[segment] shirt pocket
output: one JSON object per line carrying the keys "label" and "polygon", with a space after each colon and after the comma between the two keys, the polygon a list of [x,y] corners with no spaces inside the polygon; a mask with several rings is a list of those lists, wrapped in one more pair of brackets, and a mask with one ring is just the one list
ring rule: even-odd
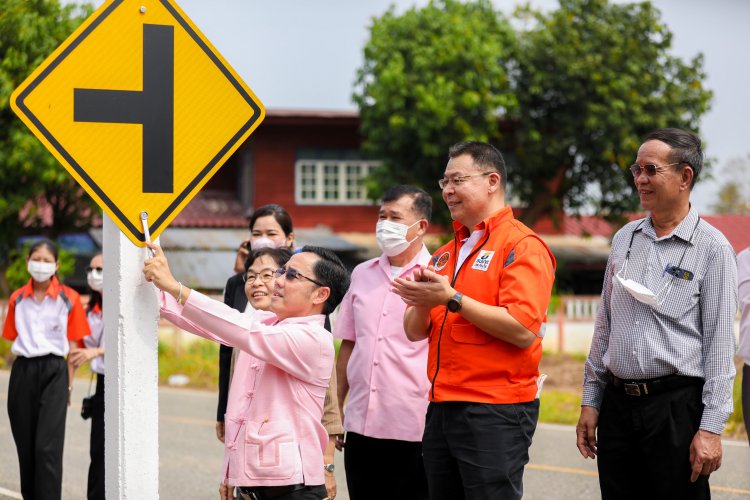
{"label": "shirt pocket", "polygon": [[658,307],[658,312],[674,320],[678,321],[691,314],[698,305],[700,297],[700,282],[697,276],[692,280],[685,280],[677,278],[672,279],[672,285],[662,303]]}
{"label": "shirt pocket", "polygon": [[450,334],[452,339],[458,343],[480,345],[486,344],[490,340],[490,336],[475,326],[470,324],[455,324],[451,326]]}
{"label": "shirt pocket", "polygon": [[245,470],[248,476],[253,479],[288,479],[301,471],[302,465],[298,442],[295,436],[292,422],[288,420],[280,420],[272,421],[268,420],[263,422],[247,421],[245,431]]}
{"label": "shirt pocket", "polygon": [[[54,308],[55,309],[44,311],[42,314],[42,325],[44,330],[44,334],[46,338],[52,341],[57,341],[67,339],[67,324],[63,324],[61,320],[61,312]],[[67,315],[63,318],[67,321]]]}
{"label": "shirt pocket", "polygon": [[488,356],[487,350],[490,336],[471,324],[453,324],[450,330],[450,337],[454,343],[450,348],[443,351],[444,361],[440,362],[446,369],[445,374],[441,373],[438,378],[443,377],[449,385],[471,387],[493,385],[497,383],[493,378],[484,377],[484,370],[481,366],[481,362]]}

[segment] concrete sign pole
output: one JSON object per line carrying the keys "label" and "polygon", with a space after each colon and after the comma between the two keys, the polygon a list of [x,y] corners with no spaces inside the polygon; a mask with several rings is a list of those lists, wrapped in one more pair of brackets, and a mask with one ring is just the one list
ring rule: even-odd
{"label": "concrete sign pole", "polygon": [[158,499],[158,347],[157,326],[159,314],[157,289],[144,279],[142,271],[148,249],[135,246],[122,232],[109,216],[104,213],[103,242],[104,277],[105,373],[105,487],[107,499],[131,500]]}

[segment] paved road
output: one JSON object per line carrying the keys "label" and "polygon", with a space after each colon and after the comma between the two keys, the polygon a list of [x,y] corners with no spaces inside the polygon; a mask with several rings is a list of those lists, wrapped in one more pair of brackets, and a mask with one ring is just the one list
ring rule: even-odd
{"label": "paved road", "polygon": [[[212,392],[162,388],[160,392],[160,499],[165,500],[209,500],[218,498],[217,491],[221,462],[222,446],[214,437],[214,418],[216,395]],[[525,473],[525,498],[531,500],[599,499],[595,462],[581,458],[574,446],[574,432],[573,427],[541,424],[537,431],[531,451],[531,461]],[[89,424],[79,417],[79,402],[87,390],[87,380],[76,380],[73,405],[68,414],[64,463],[63,499],[76,500],[84,498],[88,463],[88,440]],[[723,467],[712,476],[712,497],[719,500],[750,499],[750,449],[745,442],[725,441]],[[17,460],[5,409],[7,397],[8,372],[0,370],[0,499],[20,498]],[[337,475],[339,479],[339,500],[348,500],[343,475],[342,455],[337,453]]]}

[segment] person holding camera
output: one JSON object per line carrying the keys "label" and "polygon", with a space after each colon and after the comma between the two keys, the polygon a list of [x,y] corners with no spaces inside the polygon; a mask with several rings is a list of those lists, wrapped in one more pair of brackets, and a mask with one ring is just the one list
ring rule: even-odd
{"label": "person holding camera", "polygon": [[91,331],[91,335],[84,338],[83,343],[85,347],[72,350],[69,357],[70,361],[76,368],[90,361],[92,374],[96,373],[96,388],[93,396],[89,395],[83,401],[81,414],[84,419],[91,418],[90,449],[90,464],[88,476],[87,495],[88,500],[105,500],[104,476],[105,472],[104,459],[104,395],[105,385],[104,376],[105,372],[104,357],[105,352],[104,343],[104,328],[102,308],[103,268],[103,256],[99,254],[93,257],[87,270],[87,280],[92,292],[86,310],[86,315]]}
{"label": "person holding camera", "polygon": [[16,446],[19,464],[22,498],[53,500],[62,498],[63,451],[67,410],[70,401],[72,375],[75,366],[64,359],[90,331],[78,292],[60,283],[56,275],[59,268],[58,248],[51,240],[43,239],[30,246],[27,267],[31,278],[27,284],[13,292],[10,297],[2,337],[13,342],[11,352],[16,356],[11,369],[7,398],[7,407],[11,430]]}

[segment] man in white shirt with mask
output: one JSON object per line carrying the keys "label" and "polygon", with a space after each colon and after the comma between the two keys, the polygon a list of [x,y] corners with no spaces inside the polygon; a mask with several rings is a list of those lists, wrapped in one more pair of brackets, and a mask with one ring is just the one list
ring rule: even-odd
{"label": "man in white shirt with mask", "polygon": [[392,290],[391,280],[400,276],[412,276],[415,270],[428,265],[431,256],[422,242],[431,216],[432,200],[426,192],[414,186],[402,185],[389,189],[383,196],[376,228],[376,237],[383,254],[379,257],[365,262],[354,268],[350,287],[341,304],[333,329],[334,336],[342,339],[337,365],[338,401],[347,434],[344,455],[347,483],[351,500],[371,498],[406,498],[417,500],[428,498],[422,457],[421,442],[424,428],[429,382],[426,375],[427,341],[409,342],[403,329],[403,317],[406,304]]}

